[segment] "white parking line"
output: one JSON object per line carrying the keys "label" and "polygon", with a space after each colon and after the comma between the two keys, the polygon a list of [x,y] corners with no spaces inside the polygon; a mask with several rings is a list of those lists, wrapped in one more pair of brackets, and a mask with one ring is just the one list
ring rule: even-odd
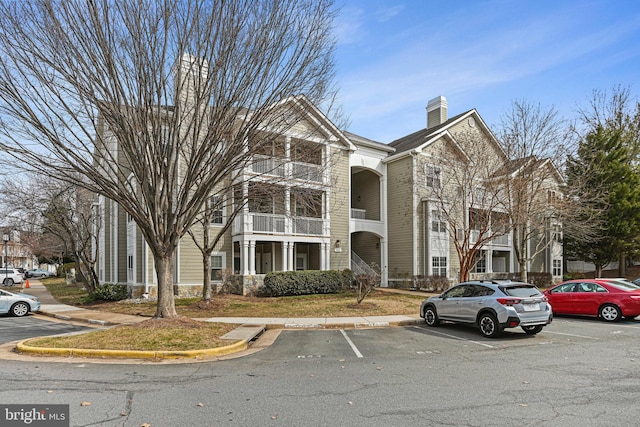
{"label": "white parking line", "polygon": [[545,334],[552,334],[568,336],[577,337],[582,338],[595,340],[599,340],[599,338],[586,336],[574,334],[564,333],[545,330]]}
{"label": "white parking line", "polygon": [[[467,339],[457,336],[448,334],[431,329],[430,330],[429,328],[428,333],[433,333],[463,341],[468,342],[482,346],[484,346],[490,348],[495,348],[494,346],[484,343],[471,340]],[[426,329],[415,326],[412,327],[424,331]]]}
{"label": "white parking line", "polygon": [[344,337],[347,342],[350,346],[358,358],[363,358],[363,356],[349,337],[343,329],[340,329],[340,331]]}

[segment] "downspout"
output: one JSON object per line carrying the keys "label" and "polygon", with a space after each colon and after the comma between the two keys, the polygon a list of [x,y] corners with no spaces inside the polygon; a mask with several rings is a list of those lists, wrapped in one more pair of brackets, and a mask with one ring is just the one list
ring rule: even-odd
{"label": "downspout", "polygon": [[428,250],[429,246],[428,225],[428,201],[422,201],[423,217],[423,274],[425,278],[430,275],[429,272],[429,264],[428,262],[429,258],[429,254]]}

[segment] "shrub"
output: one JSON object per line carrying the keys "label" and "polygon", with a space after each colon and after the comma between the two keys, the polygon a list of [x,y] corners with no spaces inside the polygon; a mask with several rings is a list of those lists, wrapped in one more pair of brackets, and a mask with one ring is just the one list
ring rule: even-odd
{"label": "shrub", "polygon": [[111,301],[118,301],[126,299],[129,297],[127,285],[121,284],[106,283],[97,286],[95,291],[91,295],[92,299],[96,300]]}
{"label": "shrub", "polygon": [[360,304],[374,289],[380,285],[380,276],[376,274],[356,274],[357,300],[357,304]]}
{"label": "shrub", "polygon": [[304,271],[271,272],[266,274],[264,280],[264,285],[255,293],[260,296],[270,297],[336,293],[340,291],[342,283],[340,273],[334,270],[324,271],[308,270]]}
{"label": "shrub", "polygon": [[451,285],[451,284],[448,278],[443,276],[428,276],[425,281],[425,288],[433,292],[442,292],[448,289]]}

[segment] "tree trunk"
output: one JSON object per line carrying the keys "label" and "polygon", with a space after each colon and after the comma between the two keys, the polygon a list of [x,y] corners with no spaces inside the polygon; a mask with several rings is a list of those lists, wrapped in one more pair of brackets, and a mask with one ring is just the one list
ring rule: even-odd
{"label": "tree trunk", "polygon": [[167,255],[161,256],[154,255],[154,261],[157,275],[158,285],[158,301],[156,313],[153,318],[173,318],[178,317],[175,307],[175,303],[173,289],[173,259],[171,254]]}
{"label": "tree trunk", "polygon": [[618,266],[619,274],[618,272],[619,277],[624,277],[626,276],[626,272],[627,260],[626,254],[622,254],[621,256],[620,254],[619,264],[619,268]]}
{"label": "tree trunk", "polygon": [[595,267],[595,278],[603,277],[602,276],[603,266],[601,265],[596,264]]}
{"label": "tree trunk", "polygon": [[211,256],[206,252],[203,256],[203,288],[202,301],[209,301],[212,299],[212,295],[211,270]]}
{"label": "tree trunk", "polygon": [[527,283],[528,279],[527,263],[526,259],[519,259],[520,276],[520,280],[525,283]]}

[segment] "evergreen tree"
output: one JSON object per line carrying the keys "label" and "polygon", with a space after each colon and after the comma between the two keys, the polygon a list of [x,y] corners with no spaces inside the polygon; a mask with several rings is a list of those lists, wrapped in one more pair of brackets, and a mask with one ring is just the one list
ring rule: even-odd
{"label": "evergreen tree", "polygon": [[566,238],[565,249],[567,255],[572,255],[582,260],[596,264],[596,275],[600,275],[603,267],[633,250],[638,246],[638,236],[640,232],[640,179],[637,168],[634,164],[630,145],[626,143],[621,130],[598,126],[593,132],[589,133],[579,146],[575,156],[570,156],[567,161],[567,185],[584,189],[579,196],[586,206],[584,217],[600,216],[600,222],[595,223],[595,238],[590,241]]}

